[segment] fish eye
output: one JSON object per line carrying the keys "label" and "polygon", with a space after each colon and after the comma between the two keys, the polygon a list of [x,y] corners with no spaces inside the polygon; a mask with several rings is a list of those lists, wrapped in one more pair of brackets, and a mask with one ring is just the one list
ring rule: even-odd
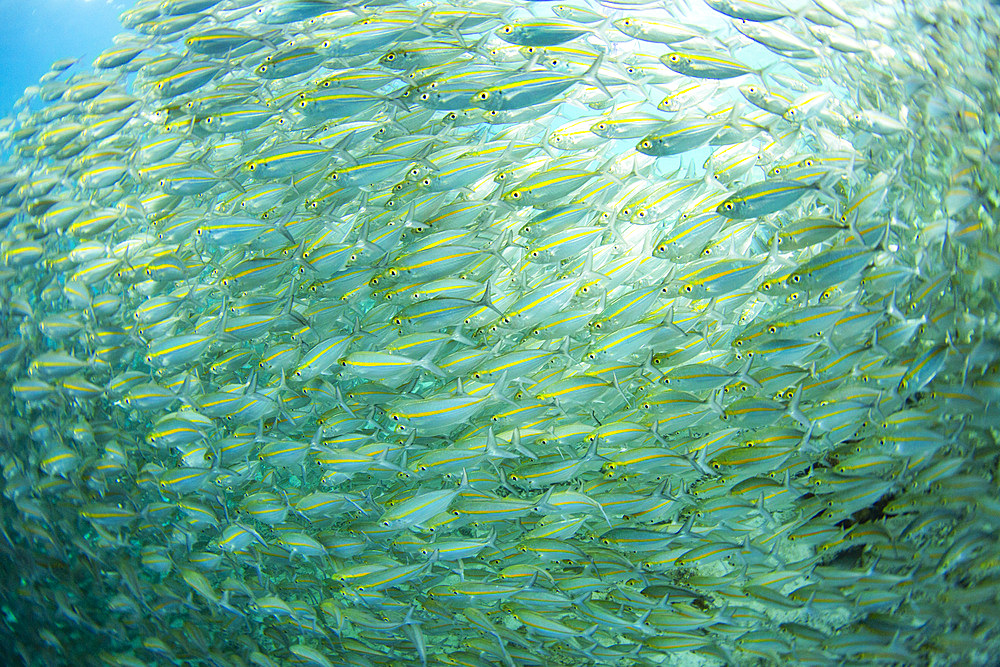
{"label": "fish eye", "polygon": [[251,162],[247,164],[247,168],[252,171],[255,170],[256,166],[253,162]]}
{"label": "fish eye", "polygon": [[793,274],[790,279],[793,283],[797,283],[796,284],[800,282],[800,276],[797,274]]}
{"label": "fish eye", "polygon": [[672,54],[669,56],[669,60],[674,63],[676,63],[680,61],[680,57],[676,54]]}
{"label": "fish eye", "polygon": [[774,325],[768,327],[768,332],[772,334],[776,333],[777,329]]}
{"label": "fish eye", "polygon": [[751,86],[748,87],[748,92],[752,94],[756,94],[757,90],[756,87],[751,85]]}
{"label": "fish eye", "polygon": [[394,54],[390,52],[391,53],[386,54],[385,59],[386,61],[390,62],[395,59],[395,55]]}
{"label": "fish eye", "polygon": [[683,289],[686,293],[690,293],[693,289],[692,285],[688,284],[689,285],[685,285]]}
{"label": "fish eye", "polygon": [[648,149],[652,147],[652,145],[651,141],[647,140],[642,140],[644,141],[640,142],[640,147]]}
{"label": "fish eye", "polygon": [[734,204],[731,202],[727,202],[722,206],[728,211],[732,211],[734,208]]}
{"label": "fish eye", "polygon": [[505,34],[509,34],[513,32],[513,27],[510,25],[506,25],[500,30]]}
{"label": "fish eye", "polygon": [[487,91],[482,91],[477,95],[478,99],[483,100],[487,100],[489,97],[489,92]]}

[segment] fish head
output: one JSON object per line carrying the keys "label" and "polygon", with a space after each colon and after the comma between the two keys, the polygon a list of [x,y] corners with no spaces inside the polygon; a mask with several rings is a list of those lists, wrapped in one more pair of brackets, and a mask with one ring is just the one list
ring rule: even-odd
{"label": "fish head", "polygon": [[471,97],[470,104],[474,107],[481,108],[487,110],[498,110],[502,108],[503,104],[503,90],[497,87],[489,87],[481,90]]}

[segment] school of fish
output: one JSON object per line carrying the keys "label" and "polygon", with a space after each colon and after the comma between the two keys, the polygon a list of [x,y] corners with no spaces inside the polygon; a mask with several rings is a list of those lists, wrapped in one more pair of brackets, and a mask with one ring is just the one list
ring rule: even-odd
{"label": "school of fish", "polygon": [[1000,508],[997,435],[1000,394],[1000,115],[997,3],[734,0],[525,2],[521,1],[143,0],[121,15],[124,32],[91,65],[58,61],[1,124],[0,435],[0,651],[6,665],[373,665],[994,665],[1000,645]]}

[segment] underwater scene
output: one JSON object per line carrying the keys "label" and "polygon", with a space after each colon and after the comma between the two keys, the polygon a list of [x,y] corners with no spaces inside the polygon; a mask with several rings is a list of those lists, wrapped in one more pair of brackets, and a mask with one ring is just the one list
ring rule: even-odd
{"label": "underwater scene", "polygon": [[999,4],[950,0],[568,0],[564,3],[515,0],[140,0],[121,13],[119,34],[91,58],[59,60],[15,102],[0,132],[0,665],[344,666],[1000,665],[1000,245]]}

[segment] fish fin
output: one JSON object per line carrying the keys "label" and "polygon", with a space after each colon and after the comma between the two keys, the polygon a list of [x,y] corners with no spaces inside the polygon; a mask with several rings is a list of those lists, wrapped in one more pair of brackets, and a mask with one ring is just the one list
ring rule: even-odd
{"label": "fish fin", "polygon": [[469,346],[476,346],[477,344],[475,341],[465,336],[462,332],[462,327],[458,324],[449,335],[449,340]]}
{"label": "fish fin", "polygon": [[440,346],[436,346],[426,353],[422,359],[415,361],[415,365],[439,377],[447,377],[446,373],[432,362],[434,357],[440,348]]}
{"label": "fish fin", "polygon": [[499,447],[496,443],[496,439],[493,430],[492,425],[487,429],[486,444],[485,450],[488,458],[518,458],[518,455]]}
{"label": "fish fin", "polygon": [[476,302],[476,305],[485,307],[493,311],[502,317],[505,313],[497,308],[491,299],[491,282],[487,280],[483,296]]}
{"label": "fish fin", "polygon": [[605,53],[602,51],[585,73],[581,75],[580,80],[597,88],[611,101],[614,97],[603,82],[599,77],[599,72],[604,63]]}
{"label": "fish fin", "polygon": [[520,427],[514,427],[510,443],[511,447],[514,451],[527,457],[532,460],[538,460],[538,455],[521,443],[520,432]]}

